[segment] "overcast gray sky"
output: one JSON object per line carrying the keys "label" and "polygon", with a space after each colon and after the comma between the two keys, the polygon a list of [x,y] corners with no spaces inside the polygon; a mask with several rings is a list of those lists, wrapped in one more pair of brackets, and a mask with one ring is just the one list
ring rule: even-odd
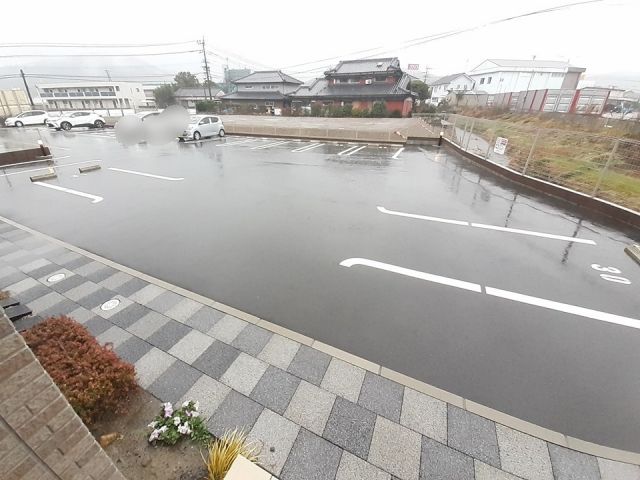
{"label": "overcast gray sky", "polygon": [[[278,67],[304,80],[319,75],[339,58],[355,58],[380,52],[382,56],[399,56],[403,67],[412,62],[429,67],[429,74],[440,75],[471,69],[486,58],[532,58],[571,61],[574,65],[586,67],[588,75],[623,72],[634,73],[640,89],[640,58],[634,50],[640,42],[637,28],[640,11],[640,0],[610,0],[490,26],[459,35],[407,48],[403,41],[477,25],[508,16],[567,3],[572,0],[456,0],[452,2],[402,0],[395,2],[328,0],[313,2],[285,0],[224,2],[208,1],[173,2],[116,0],[101,3],[67,0],[63,3],[41,2],[4,2],[0,43],[53,42],[116,43],[158,43],[194,40],[204,35],[212,51],[230,56],[230,66]],[[146,49],[52,49],[0,48],[0,55],[60,53],[125,53],[179,51],[197,48],[195,43]],[[135,61],[143,61],[160,72],[199,68],[199,54],[187,53],[168,56],[135,57]],[[102,65],[118,72],[119,58],[101,57],[97,59],[79,58],[74,61],[80,75],[84,64]],[[0,58],[0,68],[41,65],[40,58]],[[225,60],[211,55],[215,75],[219,77]],[[355,52],[376,47],[383,48],[362,54]],[[330,57],[338,57],[307,65],[295,66]],[[63,58],[53,58],[46,61],[48,66]]]}

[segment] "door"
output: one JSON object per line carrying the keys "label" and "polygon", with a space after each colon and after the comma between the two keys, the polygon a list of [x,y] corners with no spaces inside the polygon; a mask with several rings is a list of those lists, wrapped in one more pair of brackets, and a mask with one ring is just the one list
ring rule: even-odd
{"label": "door", "polygon": [[43,111],[32,111],[31,124],[36,125],[40,125],[44,124],[47,118],[47,113]]}
{"label": "door", "polygon": [[210,117],[205,117],[199,122],[198,126],[198,130],[200,133],[202,137],[210,136],[211,134],[211,128]]}
{"label": "door", "polygon": [[212,135],[218,135],[221,127],[221,123],[219,118],[217,117],[211,117],[212,131]]}

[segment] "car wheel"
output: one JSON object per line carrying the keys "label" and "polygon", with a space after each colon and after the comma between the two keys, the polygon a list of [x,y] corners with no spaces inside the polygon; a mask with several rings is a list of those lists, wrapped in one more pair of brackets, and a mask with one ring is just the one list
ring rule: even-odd
{"label": "car wheel", "polygon": [[224,129],[220,129],[219,131],[219,135],[220,137],[224,137],[225,136],[225,132]]}
{"label": "car wheel", "polygon": [[100,120],[97,120],[94,122],[94,126],[97,128],[104,128],[105,124],[104,122]]}
{"label": "car wheel", "polygon": [[19,121],[18,121],[16,122],[15,123],[15,127],[22,127],[24,126],[23,122]]}
{"label": "car wheel", "polygon": [[193,137],[195,141],[196,139],[196,141],[201,139],[201,135],[200,132],[196,131],[195,133],[194,131]]}
{"label": "car wheel", "polygon": [[62,122],[60,126],[63,130],[67,131],[71,129],[72,127],[71,123],[67,122]]}

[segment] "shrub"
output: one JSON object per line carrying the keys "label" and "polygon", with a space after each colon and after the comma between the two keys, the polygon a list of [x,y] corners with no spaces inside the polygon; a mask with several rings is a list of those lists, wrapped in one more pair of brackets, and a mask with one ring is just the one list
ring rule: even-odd
{"label": "shrub", "polygon": [[318,103],[315,103],[311,105],[311,116],[317,117],[321,116],[322,112],[322,105]]}
{"label": "shrub", "polygon": [[26,342],[67,399],[73,408],[86,424],[91,424],[104,415],[110,413],[123,413],[126,409],[129,399],[137,390],[134,366],[123,361],[113,352],[110,346],[101,346],[84,326],[65,316],[50,318],[22,333]]}
{"label": "shrub", "polygon": [[351,113],[353,117],[368,117],[369,115],[369,110],[367,109],[353,109]]}
{"label": "shrub", "polygon": [[382,102],[375,102],[372,107],[370,114],[371,117],[386,117],[387,115],[387,110],[385,104]]}
{"label": "shrub", "polygon": [[148,426],[153,429],[148,439],[149,443],[154,443],[158,442],[170,445],[174,445],[181,439],[187,437],[196,442],[203,443],[209,440],[210,436],[198,411],[199,403],[192,401],[187,401],[183,403],[181,408],[174,410],[173,405],[168,402],[163,404],[162,410]]}
{"label": "shrub", "polygon": [[402,116],[402,115],[401,111],[396,109],[397,110],[393,110],[389,115],[389,117],[394,118],[401,118]]}
{"label": "shrub", "polygon": [[220,107],[219,102],[204,100],[206,101],[202,101],[196,102],[196,113],[219,113]]}
{"label": "shrub", "polygon": [[352,115],[353,108],[352,104],[347,104],[342,107],[342,112],[341,112],[343,117],[351,117]]}
{"label": "shrub", "polygon": [[252,443],[247,443],[245,432],[236,430],[228,431],[209,445],[207,459],[205,459],[208,473],[208,480],[223,480],[237,456],[240,455],[255,463],[257,462],[259,453],[257,445]]}

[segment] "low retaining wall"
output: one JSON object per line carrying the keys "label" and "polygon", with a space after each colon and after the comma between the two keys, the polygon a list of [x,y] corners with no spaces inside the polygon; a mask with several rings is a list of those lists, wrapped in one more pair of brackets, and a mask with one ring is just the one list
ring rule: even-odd
{"label": "low retaining wall", "polygon": [[[42,149],[38,148],[34,148],[30,149],[24,149],[7,152],[0,153],[0,166],[4,166],[29,162],[36,160],[37,157],[43,155]],[[48,147],[45,147],[48,156],[50,153]]]}
{"label": "low retaining wall", "polygon": [[612,203],[548,182],[524,175],[509,168],[495,163],[469,152],[454,144],[447,139],[443,139],[444,146],[473,161],[483,167],[503,177],[533,189],[554,197],[563,199],[581,207],[603,214],[640,230],[640,213]]}
{"label": "low retaining wall", "polygon": [[246,127],[248,126],[236,127],[226,124],[225,129],[226,133],[236,135],[262,137],[289,138],[293,138],[314,140],[335,141],[371,142],[380,143],[404,144],[406,139],[402,136],[390,131],[375,131],[339,129],[332,129],[273,127],[264,126]]}

